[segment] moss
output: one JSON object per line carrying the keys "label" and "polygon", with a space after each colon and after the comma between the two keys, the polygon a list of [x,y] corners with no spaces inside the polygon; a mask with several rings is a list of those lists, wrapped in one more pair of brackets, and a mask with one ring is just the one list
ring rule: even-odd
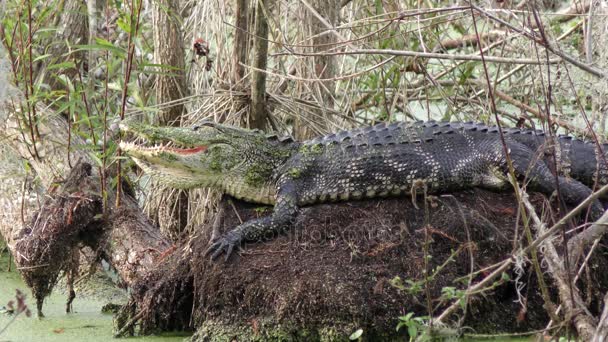
{"label": "moss", "polygon": [[296,179],[300,177],[302,172],[300,169],[294,167],[290,169],[289,168],[288,174],[294,179]]}
{"label": "moss", "polygon": [[114,314],[118,313],[123,306],[124,305],[112,303],[108,303],[101,307],[101,312],[105,314]]}
{"label": "moss", "polygon": [[[350,334],[357,329],[352,323],[330,325],[314,327],[303,327],[293,323],[287,322],[283,322],[279,323],[270,319],[252,319],[244,325],[225,324],[220,322],[208,320],[203,323],[199,329],[190,340],[192,342],[218,342],[241,341],[264,342],[268,341],[285,342],[308,341],[330,342],[349,341]],[[364,333],[361,340],[382,340],[391,341],[395,336],[386,335],[382,336],[377,335],[366,337]]]}
{"label": "moss", "polygon": [[265,206],[263,207],[258,207],[254,208],[254,211],[259,214],[263,214],[267,212],[270,208]]}
{"label": "moss", "polygon": [[319,154],[323,152],[323,146],[320,144],[316,144],[311,147],[311,152],[314,154]]}
{"label": "moss", "polygon": [[255,164],[250,166],[247,170],[245,174],[245,180],[246,184],[254,187],[258,187],[270,180],[273,170],[272,166],[269,164],[263,164]]}
{"label": "moss", "polygon": [[319,155],[323,153],[324,149],[322,145],[320,144],[317,144],[313,145],[303,145],[299,148],[299,152],[305,157]]}
{"label": "moss", "polygon": [[216,172],[221,172],[232,169],[237,163],[237,157],[233,154],[227,152],[221,148],[214,148],[209,149],[209,169]]}
{"label": "moss", "polygon": [[293,149],[286,148],[282,147],[273,147],[267,150],[267,151],[270,156],[275,160],[284,160],[288,158],[292,155],[293,151]]}
{"label": "moss", "polygon": [[222,167],[222,159],[223,159],[221,154],[216,152],[218,150],[214,149],[212,150],[211,151],[211,156],[209,164],[209,168],[214,171],[221,171]]}

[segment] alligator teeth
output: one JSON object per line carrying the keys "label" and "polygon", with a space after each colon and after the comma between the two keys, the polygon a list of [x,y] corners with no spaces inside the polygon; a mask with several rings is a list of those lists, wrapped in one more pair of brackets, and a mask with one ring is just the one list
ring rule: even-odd
{"label": "alligator teeth", "polygon": [[137,148],[135,144],[131,142],[121,141],[119,145],[121,149],[126,150]]}
{"label": "alligator teeth", "polygon": [[121,141],[120,144],[121,149],[128,150],[138,150],[149,151],[150,153],[157,154],[164,151],[171,150],[175,151],[180,152],[179,150],[189,151],[196,148],[189,147],[185,145],[176,142],[168,141],[161,142],[157,142],[146,144],[145,139],[138,138],[133,141]]}

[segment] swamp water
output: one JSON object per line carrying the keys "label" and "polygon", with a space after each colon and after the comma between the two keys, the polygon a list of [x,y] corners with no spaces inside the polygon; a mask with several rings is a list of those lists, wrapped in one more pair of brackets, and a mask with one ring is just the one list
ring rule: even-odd
{"label": "swamp water", "polygon": [[[160,342],[182,342],[188,335],[171,335],[138,337],[123,339],[114,339],[112,335],[112,314],[103,314],[101,310],[102,306],[108,303],[112,296],[105,300],[100,296],[85,295],[78,292],[77,285],[77,296],[73,303],[74,314],[65,314],[66,294],[57,286],[52,295],[45,300],[43,308],[45,318],[40,320],[35,316],[36,306],[30,291],[20,278],[13,264],[11,272],[7,272],[8,264],[8,258],[6,252],[0,254],[0,308],[4,307],[11,300],[15,300],[15,290],[19,288],[26,296],[26,303],[32,312],[32,316],[28,318],[23,314],[19,315],[16,319],[0,336],[0,342],[51,342],[55,341],[68,342],[74,341],[95,342],[109,341]],[[14,317],[4,313],[0,313],[0,332]],[[4,248],[0,242],[0,252]]]}

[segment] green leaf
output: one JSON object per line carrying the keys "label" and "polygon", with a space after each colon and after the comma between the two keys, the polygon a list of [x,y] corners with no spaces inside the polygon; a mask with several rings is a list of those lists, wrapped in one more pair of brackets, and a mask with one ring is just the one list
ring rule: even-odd
{"label": "green leaf", "polygon": [[408,334],[410,338],[413,338],[417,337],[418,333],[418,327],[417,329],[416,325],[409,325],[408,328]]}
{"label": "green leaf", "polygon": [[95,37],[95,40],[97,44],[102,45],[109,46],[113,46],[114,44],[107,40],[100,37]]}
{"label": "green leaf", "polygon": [[62,69],[75,68],[75,63],[72,61],[68,61],[64,62],[55,64],[52,64],[47,67],[47,71],[48,70]]}
{"label": "green leaf", "polygon": [[362,335],[363,333],[363,329],[358,329],[350,335],[349,339],[351,340],[355,340],[359,339]]}
{"label": "green leaf", "polygon": [[98,167],[101,167],[103,165],[103,161],[96,155],[94,153],[90,153],[89,155],[93,160]]}
{"label": "green leaf", "polygon": [[402,321],[409,321],[413,315],[415,313],[411,312],[409,313],[404,316],[400,316],[399,319]]}
{"label": "green leaf", "polygon": [[124,17],[122,17],[118,19],[116,23],[121,29],[127,33],[130,33],[131,31],[131,25],[128,23],[126,21]]}
{"label": "green leaf", "polygon": [[404,287],[402,279],[398,276],[395,276],[394,278],[389,281],[390,285],[401,290],[403,290]]}
{"label": "green leaf", "polygon": [[46,54],[39,56],[34,59],[33,62],[37,62],[38,61],[43,60],[53,55],[51,54]]}
{"label": "green leaf", "polygon": [[119,57],[123,58],[126,54],[126,50],[122,48],[113,45],[101,44],[86,44],[84,45],[75,45],[76,50],[74,51],[89,51],[96,50],[109,51],[115,54]]}
{"label": "green leaf", "polygon": [[74,86],[70,78],[65,75],[66,74],[61,74],[57,76],[57,79],[65,86],[66,84],[68,88],[72,94],[75,90]]}
{"label": "green leaf", "polygon": [[382,14],[384,12],[383,9],[383,4],[382,0],[376,0],[375,2],[375,6],[376,14]]}

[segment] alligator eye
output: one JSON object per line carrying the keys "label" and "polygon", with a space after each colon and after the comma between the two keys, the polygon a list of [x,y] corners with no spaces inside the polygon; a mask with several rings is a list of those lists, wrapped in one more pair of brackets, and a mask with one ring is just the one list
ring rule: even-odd
{"label": "alligator eye", "polygon": [[201,126],[193,126],[192,130],[193,128],[193,131],[197,131],[200,127]]}

